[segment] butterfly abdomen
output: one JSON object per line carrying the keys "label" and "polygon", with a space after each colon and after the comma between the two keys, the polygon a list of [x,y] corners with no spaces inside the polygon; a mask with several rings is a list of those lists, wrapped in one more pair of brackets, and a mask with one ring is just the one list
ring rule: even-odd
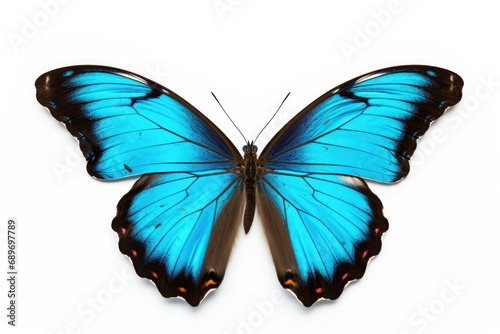
{"label": "butterfly abdomen", "polygon": [[251,227],[255,213],[255,182],[252,183],[254,184],[249,186],[247,182],[245,182],[246,194],[246,203],[244,215],[244,230],[246,235],[249,231]]}
{"label": "butterfly abdomen", "polygon": [[246,204],[244,214],[244,220],[243,222],[245,234],[249,233],[255,214],[255,188],[257,180],[258,168],[257,160],[256,151],[255,147],[252,142],[247,145],[244,155],[244,180],[246,199]]}

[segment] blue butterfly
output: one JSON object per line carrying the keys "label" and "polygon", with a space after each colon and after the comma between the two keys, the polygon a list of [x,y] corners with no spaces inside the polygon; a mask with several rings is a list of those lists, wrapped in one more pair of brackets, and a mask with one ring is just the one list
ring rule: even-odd
{"label": "blue butterfly", "polygon": [[36,80],[37,100],[77,138],[87,162],[88,173],[98,179],[112,179],[141,176],[129,192],[119,201],[112,228],[119,234],[119,250],[131,258],[138,275],[152,280],[164,297],[179,297],[196,307],[209,292],[221,285],[241,220],[246,234],[250,230],[256,207],[260,215],[280,283],[308,307],[321,299],[337,299],[347,283],[363,276],[369,259],[380,252],[382,235],[389,229],[381,201],[368,187],[364,179],[387,183],[399,181],[409,173],[409,160],[416,148],[417,141],[437,118],[461,100],[463,81],[457,74],[441,68],[417,65],[386,68],[357,77],[327,92],[301,111],[276,134],[258,156],[256,146],[249,141],[241,153],[218,127],[193,106],[167,88],[131,72],[103,66],[76,66],[57,69],[42,75]]}

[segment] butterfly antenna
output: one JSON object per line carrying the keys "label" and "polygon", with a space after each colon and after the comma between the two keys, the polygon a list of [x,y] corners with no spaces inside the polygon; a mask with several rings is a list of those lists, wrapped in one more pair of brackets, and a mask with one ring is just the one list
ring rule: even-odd
{"label": "butterfly antenna", "polygon": [[243,134],[234,122],[229,115],[225,110],[213,92],[211,92],[212,95],[219,105],[225,114],[244,139],[245,143],[248,142],[244,135]]}
{"label": "butterfly antenna", "polygon": [[286,100],[290,94],[290,91],[285,97],[282,102],[279,106],[275,113],[273,115],[270,119],[258,134],[254,140],[256,142],[259,136],[275,117]]}

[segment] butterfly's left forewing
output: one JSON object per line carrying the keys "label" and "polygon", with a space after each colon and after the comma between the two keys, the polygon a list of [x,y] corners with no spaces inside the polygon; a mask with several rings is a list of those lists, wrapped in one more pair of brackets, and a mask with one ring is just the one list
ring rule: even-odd
{"label": "butterfly's left forewing", "polygon": [[243,159],[237,149],[215,125],[191,105],[165,87],[130,72],[103,66],[73,66],[54,70],[39,77],[35,82],[38,101],[77,138],[86,160],[88,173],[99,179],[114,179],[138,175],[143,175],[119,203],[116,217],[112,224],[120,239],[119,244],[122,252],[131,257],[138,275],[153,280],[164,297],[181,297],[193,306],[197,305],[209,291],[219,286],[222,281],[241,216],[243,202],[242,179],[231,171]]}
{"label": "butterfly's left forewing", "polygon": [[263,164],[272,169],[283,169],[296,171],[335,174],[356,176],[381,182],[397,182],[409,173],[409,160],[416,148],[417,141],[427,130],[432,122],[441,116],[447,109],[460,101],[462,94],[463,80],[455,73],[439,68],[427,66],[399,66],[372,72],[349,81],[329,91],[312,103],[286,124],[262,151],[260,158]]}
{"label": "butterfly's left forewing", "polygon": [[363,178],[384,182],[396,182],[409,173],[409,159],[415,150],[417,141],[425,132],[432,122],[460,100],[463,80],[455,73],[439,68],[427,66],[400,66],[372,72],[347,82],[326,93],[308,106],[283,127],[263,150],[259,159],[261,170],[259,186],[256,194],[258,206],[281,284],[294,293],[306,307],[321,299],[335,299],[340,295],[347,283],[362,276],[369,259],[380,252],[382,235],[389,226],[383,215],[381,202],[369,189]]}

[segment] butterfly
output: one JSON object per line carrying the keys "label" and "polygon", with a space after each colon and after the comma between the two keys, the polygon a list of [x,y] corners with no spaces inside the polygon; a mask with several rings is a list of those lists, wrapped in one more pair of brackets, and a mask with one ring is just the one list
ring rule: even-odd
{"label": "butterfly", "polygon": [[75,66],[56,69],[42,75],[36,80],[37,100],[78,139],[81,150],[87,161],[87,171],[93,177],[106,180],[140,176],[132,188],[119,202],[112,227],[118,234],[120,251],[130,257],[138,275],[152,281],[164,297],[179,297],[196,307],[209,292],[219,287],[223,279],[237,233],[242,223],[245,233],[249,232],[257,209],[260,216],[280,284],[292,292],[307,308],[319,300],[338,298],[348,283],[363,276],[369,260],[380,252],[382,235],[389,229],[381,201],[369,188],[364,179],[385,183],[397,182],[408,174],[410,158],[416,149],[417,140],[426,132],[430,124],[461,99],[463,81],[457,74],[442,68],[418,65],[385,68],[357,77],[330,90],[310,104],[280,129],[259,154],[253,142],[249,141],[241,153],[222,131],[198,110],[172,91],[142,76],[120,69],[102,66]]}

